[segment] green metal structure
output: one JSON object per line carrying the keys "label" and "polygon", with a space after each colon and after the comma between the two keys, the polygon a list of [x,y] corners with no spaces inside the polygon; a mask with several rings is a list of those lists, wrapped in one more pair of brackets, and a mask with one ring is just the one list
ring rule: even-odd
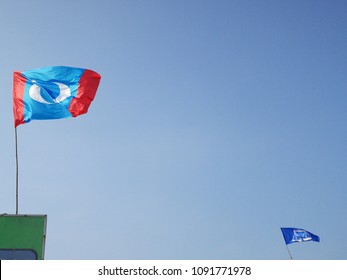
{"label": "green metal structure", "polygon": [[44,256],[46,233],[47,215],[10,215],[4,214],[0,216],[0,259],[15,259],[19,260],[24,259],[34,259],[43,260]]}

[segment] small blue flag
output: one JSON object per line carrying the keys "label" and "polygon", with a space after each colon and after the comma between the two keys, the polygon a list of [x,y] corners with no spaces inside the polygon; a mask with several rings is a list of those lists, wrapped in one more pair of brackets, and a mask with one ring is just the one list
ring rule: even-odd
{"label": "small blue flag", "polygon": [[282,233],[285,241],[287,245],[292,243],[299,242],[304,242],[311,241],[320,242],[320,237],[311,233],[312,232],[307,231],[303,229],[297,228],[281,228]]}

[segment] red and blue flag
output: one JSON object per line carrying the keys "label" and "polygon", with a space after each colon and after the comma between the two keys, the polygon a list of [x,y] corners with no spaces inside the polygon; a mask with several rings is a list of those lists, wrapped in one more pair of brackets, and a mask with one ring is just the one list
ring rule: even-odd
{"label": "red and blue flag", "polygon": [[72,117],[87,113],[88,109],[96,94],[100,82],[101,76],[97,73],[88,69],[77,68],[62,66],[52,66],[19,72],[14,72],[13,79],[13,106],[15,126],[30,122],[32,120],[39,120],[56,119]]}

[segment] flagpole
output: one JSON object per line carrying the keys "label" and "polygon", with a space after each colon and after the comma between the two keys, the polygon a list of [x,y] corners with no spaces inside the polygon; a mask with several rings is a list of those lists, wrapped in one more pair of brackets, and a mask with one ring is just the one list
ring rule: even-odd
{"label": "flagpole", "polygon": [[16,158],[16,215],[18,215],[18,155],[17,138],[17,127],[15,127],[15,142]]}
{"label": "flagpole", "polygon": [[289,249],[287,244],[286,243],[286,247],[289,254],[291,260],[293,260],[292,256]]}

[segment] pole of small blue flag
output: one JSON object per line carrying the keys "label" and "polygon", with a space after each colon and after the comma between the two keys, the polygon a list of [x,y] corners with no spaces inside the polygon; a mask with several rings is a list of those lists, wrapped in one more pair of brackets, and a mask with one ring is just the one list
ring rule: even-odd
{"label": "pole of small blue flag", "polygon": [[289,254],[291,260],[293,260],[292,256],[289,249],[287,244],[286,243],[286,247]]}
{"label": "pole of small blue flag", "polygon": [[18,155],[17,138],[17,127],[15,127],[15,141],[16,157],[16,215],[18,215]]}

